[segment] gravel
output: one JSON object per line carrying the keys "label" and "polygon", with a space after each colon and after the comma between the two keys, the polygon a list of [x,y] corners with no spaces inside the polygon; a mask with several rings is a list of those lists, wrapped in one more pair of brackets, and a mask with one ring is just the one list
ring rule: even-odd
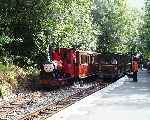
{"label": "gravel", "polygon": [[74,84],[74,85],[67,87],[62,88],[55,90],[46,91],[44,90],[34,91],[26,90],[18,91],[10,96],[2,98],[0,98],[0,106],[4,106],[5,105],[9,106],[13,103],[22,103],[19,108],[18,108],[13,111],[9,112],[9,114],[6,118],[9,120],[16,120],[22,117],[26,114],[30,112],[36,111],[37,110],[50,103],[53,103],[62,100],[62,99],[67,97],[75,93],[80,89],[85,89],[91,86],[92,86],[93,83],[91,83],[83,84],[82,87],[77,83]]}

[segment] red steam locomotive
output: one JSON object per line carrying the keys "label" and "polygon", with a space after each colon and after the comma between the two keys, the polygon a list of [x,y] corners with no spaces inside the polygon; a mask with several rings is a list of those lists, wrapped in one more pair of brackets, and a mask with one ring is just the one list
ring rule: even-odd
{"label": "red steam locomotive", "polygon": [[125,55],[113,54],[101,54],[96,52],[84,51],[67,48],[59,48],[58,50],[52,51],[51,58],[52,56],[52,61],[49,63],[43,64],[42,67],[40,74],[40,78],[39,83],[41,86],[54,87],[72,84],[74,81],[79,80],[90,77],[91,76],[97,76],[103,78],[108,78],[111,80],[115,80],[113,79],[117,78],[125,73],[130,70],[129,57]]}

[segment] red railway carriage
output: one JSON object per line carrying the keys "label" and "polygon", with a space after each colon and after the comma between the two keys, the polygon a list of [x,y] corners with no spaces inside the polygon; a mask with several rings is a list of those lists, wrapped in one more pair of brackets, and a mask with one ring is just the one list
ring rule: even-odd
{"label": "red railway carriage", "polygon": [[[80,79],[88,77],[94,75],[96,75],[98,63],[96,62],[97,54],[96,52],[92,52],[86,51],[77,50],[66,48],[61,48],[52,52],[52,62],[49,64],[44,64],[43,67],[45,67],[41,72],[41,76],[43,76],[40,80],[40,84],[46,86],[44,85],[51,86],[60,86],[69,84],[73,83],[76,79],[74,78],[78,78]],[[48,76],[50,77],[45,77]]]}
{"label": "red railway carriage", "polygon": [[84,51],[76,51],[77,60],[76,69],[77,72],[76,77],[80,78],[84,78],[92,76],[97,74],[98,70],[97,55],[97,53],[96,52]]}

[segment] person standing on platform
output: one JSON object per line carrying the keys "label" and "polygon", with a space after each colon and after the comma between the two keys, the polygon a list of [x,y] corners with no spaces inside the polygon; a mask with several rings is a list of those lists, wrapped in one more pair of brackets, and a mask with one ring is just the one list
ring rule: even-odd
{"label": "person standing on platform", "polygon": [[137,61],[133,61],[132,63],[132,67],[133,77],[133,81],[136,82],[137,82],[137,74],[139,69],[139,65]]}

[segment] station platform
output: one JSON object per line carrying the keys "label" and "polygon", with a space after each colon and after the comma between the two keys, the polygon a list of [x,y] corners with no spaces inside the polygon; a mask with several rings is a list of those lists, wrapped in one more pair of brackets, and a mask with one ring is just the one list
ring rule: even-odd
{"label": "station platform", "polygon": [[149,73],[145,70],[142,71],[139,71],[138,76],[138,82],[132,82],[132,79],[126,76],[120,79],[106,88],[95,93],[79,101],[65,109],[61,111],[46,120],[150,120],[150,73]]}

